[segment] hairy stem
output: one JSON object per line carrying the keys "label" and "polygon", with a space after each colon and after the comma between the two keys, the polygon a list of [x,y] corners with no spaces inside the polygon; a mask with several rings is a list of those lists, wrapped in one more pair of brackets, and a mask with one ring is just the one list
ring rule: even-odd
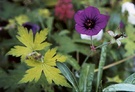
{"label": "hairy stem", "polygon": [[106,42],[96,47],[96,49],[97,49],[105,45],[111,44],[109,43],[111,42]]}
{"label": "hairy stem", "polygon": [[[103,66],[103,70],[107,69],[111,67],[115,66],[124,62],[127,60],[132,58],[135,57],[135,53],[134,55],[128,57],[119,61],[113,63],[105,66],[104,68]],[[94,72],[98,72],[98,68],[97,70],[96,68]]]}
{"label": "hairy stem", "polygon": [[76,57],[78,64],[79,62],[79,53],[80,52],[76,51]]}

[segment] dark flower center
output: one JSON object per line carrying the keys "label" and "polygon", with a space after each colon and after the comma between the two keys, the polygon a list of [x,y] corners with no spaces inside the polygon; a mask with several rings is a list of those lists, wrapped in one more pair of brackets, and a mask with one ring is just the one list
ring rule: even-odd
{"label": "dark flower center", "polygon": [[95,24],[95,21],[90,19],[88,19],[84,22],[84,26],[86,29],[90,29],[94,28]]}

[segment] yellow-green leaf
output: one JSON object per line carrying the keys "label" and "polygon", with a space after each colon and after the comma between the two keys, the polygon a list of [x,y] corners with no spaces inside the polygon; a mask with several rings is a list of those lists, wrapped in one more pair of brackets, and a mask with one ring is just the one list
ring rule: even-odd
{"label": "yellow-green leaf", "polygon": [[65,77],[60,74],[61,73],[60,70],[54,67],[53,67],[46,65],[43,67],[43,71],[46,77],[48,82],[51,83],[53,82],[58,85],[70,87],[70,86],[67,82],[65,78]]}
{"label": "yellow-green leaf", "polygon": [[19,57],[20,56],[21,56],[21,60],[24,61],[29,54],[35,51],[44,49],[45,47],[50,46],[50,43],[46,42],[45,42],[47,34],[48,34],[48,30],[46,29],[43,30],[38,33],[38,31],[36,34],[34,39],[34,36],[31,30],[29,32],[26,28],[19,26],[18,29],[18,35],[16,36],[19,41],[23,44],[22,46],[18,46],[18,45],[11,49],[8,53],[8,54]]}
{"label": "yellow-green leaf", "polygon": [[31,52],[33,51],[29,48],[27,48],[23,46],[13,46],[15,47],[11,49],[8,53],[10,55],[17,56],[15,57],[20,57],[21,55],[21,60],[24,61],[27,55]]}
{"label": "yellow-green leaf", "polygon": [[47,51],[44,57],[44,59],[45,63],[51,66],[56,66],[56,61],[64,62],[66,60],[66,56],[60,55],[61,54],[56,54],[56,50],[58,49],[54,48],[52,49]]}
{"label": "yellow-green leaf", "polygon": [[33,34],[31,30],[29,31],[28,32],[27,28],[21,27],[22,26],[18,27],[18,35],[16,36],[20,42],[21,42],[27,47],[33,47]]}
{"label": "yellow-green leaf", "polygon": [[28,74],[24,75],[23,79],[18,82],[20,83],[25,83],[34,81],[37,82],[38,81],[40,77],[42,72],[42,68],[37,67],[33,67],[35,68],[32,68],[26,71],[26,73]]}
{"label": "yellow-green leaf", "polygon": [[122,81],[117,74],[116,76],[112,77],[113,78],[107,77],[107,80],[110,82],[114,82],[121,83]]}
{"label": "yellow-green leaf", "polygon": [[20,82],[20,83],[24,83],[33,81],[37,82],[39,79],[42,73],[42,70],[48,82],[49,83],[51,84],[53,82],[58,85],[69,87],[71,86],[67,83],[67,82],[64,76],[62,76],[60,71],[59,69],[54,66],[56,66],[56,62],[57,60],[61,62],[64,62],[66,59],[66,57],[62,55],[56,53],[56,50],[58,49],[54,48],[53,49],[49,49],[45,54],[43,58],[42,56],[41,59],[43,59],[43,62],[38,60],[34,60],[30,59],[26,60],[26,63],[27,65],[33,67],[29,69],[26,72],[26,74]]}
{"label": "yellow-green leaf", "polygon": [[48,33],[48,29],[43,29],[45,30],[40,31],[40,33],[36,33],[36,35],[34,41],[34,50],[41,50],[50,45],[51,44],[43,41],[45,41],[47,37],[46,37]]}

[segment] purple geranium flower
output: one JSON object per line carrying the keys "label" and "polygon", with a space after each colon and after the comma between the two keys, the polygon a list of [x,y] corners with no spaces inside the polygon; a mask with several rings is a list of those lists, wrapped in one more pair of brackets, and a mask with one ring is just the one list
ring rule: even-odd
{"label": "purple geranium flower", "polygon": [[31,29],[33,32],[33,34],[36,34],[37,30],[38,32],[40,28],[37,24],[29,23],[31,22],[27,22],[21,25],[25,27],[29,30]]}
{"label": "purple geranium flower", "polygon": [[87,8],[83,10],[79,10],[75,15],[74,18],[76,23],[75,27],[76,31],[80,33],[80,34],[84,34],[92,36],[98,34],[101,29],[105,28],[105,27],[107,24],[109,17],[109,16],[101,14],[100,13],[98,9],[94,7],[91,6],[87,7]]}

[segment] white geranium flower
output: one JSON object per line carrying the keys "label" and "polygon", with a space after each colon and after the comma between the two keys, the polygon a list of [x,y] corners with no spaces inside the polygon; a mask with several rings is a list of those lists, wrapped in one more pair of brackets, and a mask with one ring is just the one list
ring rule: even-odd
{"label": "white geranium flower", "polygon": [[125,2],[122,6],[122,12],[123,14],[126,10],[127,11],[129,15],[128,18],[128,22],[135,25],[135,5],[133,3],[129,2]]}
{"label": "white geranium flower", "polygon": [[[96,40],[95,39],[98,41],[102,39],[103,34],[103,30],[102,30],[96,35],[92,36],[92,40]],[[91,40],[91,36],[84,34],[79,35],[81,36],[81,39]]]}
{"label": "white geranium flower", "polygon": [[135,12],[134,14],[130,14],[128,17],[128,22],[135,25]]}
{"label": "white geranium flower", "polygon": [[124,2],[126,3],[122,4],[122,13],[125,13],[123,12],[128,11],[128,13],[129,13],[134,10],[135,7],[133,3],[129,2]]}
{"label": "white geranium flower", "polygon": [[108,33],[112,38],[110,42],[112,44],[116,42],[118,45],[119,48],[121,45],[121,41],[119,41],[123,39],[127,36],[126,35],[121,33],[121,34],[114,33],[113,31],[109,30]]}

